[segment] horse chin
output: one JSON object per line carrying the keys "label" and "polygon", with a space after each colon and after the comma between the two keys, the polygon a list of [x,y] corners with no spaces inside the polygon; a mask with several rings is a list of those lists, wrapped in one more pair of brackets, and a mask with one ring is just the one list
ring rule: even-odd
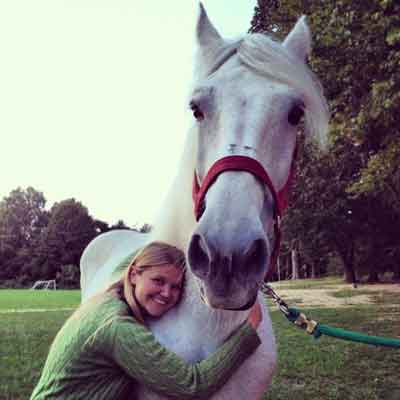
{"label": "horse chin", "polygon": [[230,297],[227,298],[223,297],[216,296],[211,293],[207,290],[201,285],[200,288],[200,298],[205,304],[211,308],[232,311],[244,311],[249,309],[253,306],[257,299],[258,291],[253,292],[247,296],[243,299],[237,299]]}
{"label": "horse chin", "polygon": [[257,292],[246,304],[238,308],[225,308],[226,310],[237,311],[242,311],[250,309],[255,303],[257,299]]}

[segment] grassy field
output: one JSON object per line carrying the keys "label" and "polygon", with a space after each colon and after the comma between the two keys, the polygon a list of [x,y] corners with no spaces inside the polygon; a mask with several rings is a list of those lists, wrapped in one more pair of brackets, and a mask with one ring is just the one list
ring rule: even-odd
{"label": "grassy field", "polygon": [[[346,342],[324,337],[316,340],[291,325],[272,307],[272,317],[279,348],[279,364],[277,373],[272,386],[265,400],[318,400],[324,399],[357,400],[400,400],[400,351]],[[65,320],[79,303],[79,291],[46,291],[0,290],[0,400],[20,400],[28,398],[38,378],[52,339]],[[310,309],[303,305],[300,307],[310,316],[320,322],[377,335],[400,337],[400,298],[399,294],[381,293],[377,291],[374,295],[374,304],[334,309],[330,308],[316,308]],[[330,281],[296,282],[293,287],[297,289],[307,286],[304,290],[331,285]],[[353,296],[358,292],[349,292],[347,296]],[[338,296],[345,296],[343,289]],[[284,285],[290,289],[291,285]]]}
{"label": "grassy field", "polygon": [[302,279],[293,281],[289,281],[275,282],[274,285],[277,289],[307,289],[305,290],[314,289],[329,289],[333,287],[338,285],[343,284],[343,279],[335,277],[328,277],[330,278],[314,279]]}
{"label": "grassy field", "polygon": [[78,305],[80,301],[80,291],[44,291],[14,290],[2,289],[0,295],[0,400],[17,400],[28,399],[39,376],[45,360],[51,341],[66,319]]}
{"label": "grassy field", "polygon": [[0,289],[0,311],[14,310],[45,309],[75,308],[80,302],[80,290],[59,290],[55,291],[49,290],[37,290],[35,291],[27,290]]}

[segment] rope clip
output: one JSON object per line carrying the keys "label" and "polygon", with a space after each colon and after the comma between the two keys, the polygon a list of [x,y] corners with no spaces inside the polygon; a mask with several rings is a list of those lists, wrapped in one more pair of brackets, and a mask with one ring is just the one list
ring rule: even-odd
{"label": "rope clip", "polygon": [[313,334],[317,326],[317,322],[313,320],[308,319],[306,315],[302,313],[300,313],[296,320],[294,322],[295,324],[303,329],[305,329],[309,334]]}

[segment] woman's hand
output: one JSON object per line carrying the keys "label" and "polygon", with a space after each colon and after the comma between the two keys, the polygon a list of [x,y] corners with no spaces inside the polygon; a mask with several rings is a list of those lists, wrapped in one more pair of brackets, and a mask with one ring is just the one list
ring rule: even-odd
{"label": "woman's hand", "polygon": [[262,320],[262,314],[261,307],[258,301],[256,301],[256,302],[253,306],[248,317],[247,322],[248,323],[256,330]]}

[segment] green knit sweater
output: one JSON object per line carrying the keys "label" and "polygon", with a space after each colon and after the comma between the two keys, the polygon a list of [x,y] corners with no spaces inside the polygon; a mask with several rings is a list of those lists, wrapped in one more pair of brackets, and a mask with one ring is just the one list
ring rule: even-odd
{"label": "green knit sweater", "polygon": [[210,357],[194,365],[187,364],[179,357],[159,344],[151,332],[133,318],[127,304],[110,293],[106,293],[82,305],[66,322],[54,339],[40,379],[31,396],[31,400],[56,399],[90,400],[111,399],[135,399],[135,387],[138,382],[172,399],[207,399],[222,386],[247,357],[251,355],[260,343],[259,337],[254,329],[246,323],[242,326]]}

